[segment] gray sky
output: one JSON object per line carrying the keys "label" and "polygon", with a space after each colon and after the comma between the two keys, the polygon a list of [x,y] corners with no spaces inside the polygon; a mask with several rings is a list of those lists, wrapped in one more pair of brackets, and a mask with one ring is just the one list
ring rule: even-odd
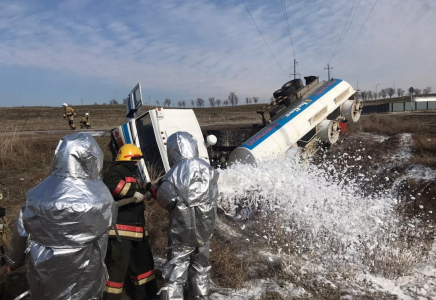
{"label": "gray sky", "polygon": [[[0,106],[43,105],[80,104],[82,99],[85,104],[104,103],[114,98],[120,100],[126,96],[138,81],[142,84],[145,101],[150,94],[152,104],[169,97],[175,103],[180,100],[214,97],[224,100],[232,90],[241,98],[257,96],[266,103],[273,92],[287,81],[292,70],[294,55],[283,14],[281,0],[259,1],[244,0],[280,66],[266,45],[242,2],[234,0],[98,1],[83,0],[67,1],[44,0],[36,1],[0,1]],[[327,79],[326,63],[333,65],[332,76],[346,80],[356,88],[358,79],[360,89],[372,90],[395,86],[407,89],[411,86],[422,89],[429,86],[436,90],[436,47],[435,30],[436,0],[316,0],[292,1],[285,1],[298,69],[302,76],[315,75]],[[376,1],[375,9],[369,14]]]}

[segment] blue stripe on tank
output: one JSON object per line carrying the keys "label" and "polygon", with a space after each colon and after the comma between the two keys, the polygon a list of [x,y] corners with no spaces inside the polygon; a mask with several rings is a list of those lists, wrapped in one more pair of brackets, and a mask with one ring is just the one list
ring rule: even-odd
{"label": "blue stripe on tank", "polygon": [[242,144],[242,147],[252,150],[263,142],[269,137],[305,110],[331,90],[339,84],[343,80],[339,79],[335,79],[328,82],[317,90],[316,92],[306,99],[296,107],[275,121],[264,128]]}

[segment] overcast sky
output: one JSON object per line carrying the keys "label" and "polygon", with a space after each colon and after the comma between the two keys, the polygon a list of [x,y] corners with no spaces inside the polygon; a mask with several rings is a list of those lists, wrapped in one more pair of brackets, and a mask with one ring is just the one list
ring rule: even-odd
{"label": "overcast sky", "polygon": [[[346,80],[355,87],[372,90],[395,86],[405,89],[412,86],[422,89],[429,86],[436,90],[436,0],[379,0],[371,14],[371,10],[376,0],[285,0],[294,49],[293,51],[283,13],[281,0],[244,0],[247,6],[277,60],[273,56],[258,31],[242,1],[232,0],[96,1],[86,0],[64,1],[52,0],[6,1],[0,0],[0,106],[45,105],[56,106],[66,102],[73,105],[98,103],[124,99],[138,81],[142,85],[144,101],[150,96],[152,104],[167,98],[177,101],[212,97],[226,99],[230,92],[234,92],[241,98],[258,96],[262,102],[267,102],[273,92],[286,82],[293,71],[294,51],[298,64],[298,70],[302,76],[315,75],[327,80],[326,63],[333,65],[332,76]],[[368,16],[367,24],[357,34]]]}

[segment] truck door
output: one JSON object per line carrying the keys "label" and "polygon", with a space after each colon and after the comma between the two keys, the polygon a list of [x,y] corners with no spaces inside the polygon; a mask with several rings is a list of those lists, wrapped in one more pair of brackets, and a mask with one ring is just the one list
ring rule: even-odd
{"label": "truck door", "polygon": [[143,162],[146,169],[149,176],[148,180],[152,181],[160,177],[165,174],[165,170],[161,155],[157,143],[149,111],[143,115],[136,119],[135,123],[136,125],[137,139],[139,142],[140,149],[142,150],[144,157]]}

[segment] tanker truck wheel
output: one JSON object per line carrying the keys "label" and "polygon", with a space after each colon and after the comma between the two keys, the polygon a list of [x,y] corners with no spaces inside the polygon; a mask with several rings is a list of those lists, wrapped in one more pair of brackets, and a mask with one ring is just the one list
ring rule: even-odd
{"label": "tanker truck wheel", "polygon": [[280,96],[285,97],[290,95],[294,93],[295,91],[295,89],[291,89],[283,90],[285,89],[280,89],[276,91],[273,94],[274,98],[276,98],[276,99],[280,97]]}
{"label": "tanker truck wheel", "polygon": [[304,86],[301,79],[296,79],[289,81],[283,85],[281,89],[283,90],[287,90],[292,88],[296,90],[297,90],[303,87]]}

